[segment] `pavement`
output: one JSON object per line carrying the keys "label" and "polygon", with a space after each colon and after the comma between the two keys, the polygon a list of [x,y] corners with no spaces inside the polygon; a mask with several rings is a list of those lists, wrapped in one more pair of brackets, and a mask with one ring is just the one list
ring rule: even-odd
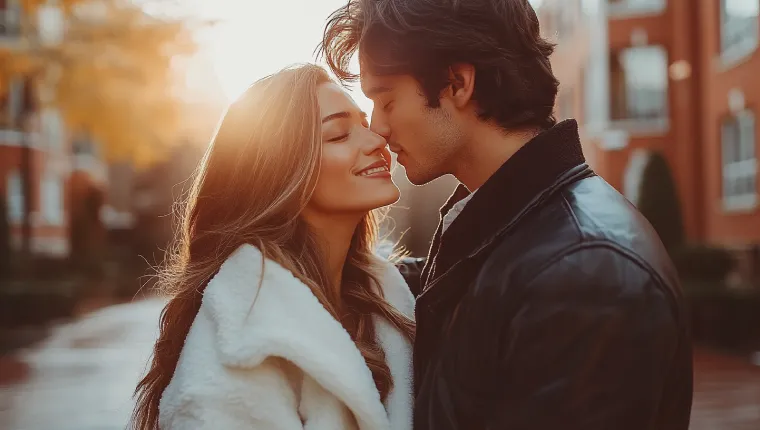
{"label": "pavement", "polygon": [[30,349],[0,360],[6,370],[0,370],[0,419],[0,430],[124,430],[134,406],[131,395],[145,367],[158,331],[158,317],[163,304],[160,300],[153,299],[107,307],[91,313],[76,321],[56,327],[47,340]]}
{"label": "pavement", "polygon": [[[144,370],[156,336],[158,318],[163,302],[155,298],[131,303],[109,306],[89,313],[75,321],[55,327],[47,339],[33,347],[10,356],[0,356],[0,430],[123,430],[133,409],[132,392]],[[734,357],[699,348],[695,356],[695,393],[691,430],[760,430],[760,367],[751,364],[749,359]]]}
{"label": "pavement", "polygon": [[695,352],[695,391],[690,430],[760,430],[760,366],[752,364],[749,358],[727,356],[705,349]]}

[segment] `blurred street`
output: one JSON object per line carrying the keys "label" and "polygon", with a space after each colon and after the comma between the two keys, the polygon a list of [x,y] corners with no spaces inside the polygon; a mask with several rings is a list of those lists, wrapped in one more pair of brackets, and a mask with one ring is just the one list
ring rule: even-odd
{"label": "blurred street", "polygon": [[19,361],[0,358],[0,380],[0,430],[124,430],[132,409],[131,395],[150,353],[156,335],[158,316],[163,302],[156,300],[146,300],[138,302],[108,307],[94,312],[78,321],[55,328],[50,338],[35,348],[19,354]]}
{"label": "blurred street", "polygon": [[[139,302],[108,307],[92,313],[78,321],[58,327],[49,339],[38,346],[18,355],[18,360],[0,359],[0,428],[10,430],[115,430],[124,428],[132,407],[131,394],[147,359],[157,329],[156,325],[162,302],[157,300],[146,300]],[[692,430],[757,430],[760,426],[760,368],[740,359],[702,350],[696,356],[695,397]]]}
{"label": "blurred street", "polygon": [[698,351],[695,358],[695,395],[693,406],[691,430],[755,430],[760,429],[760,366],[754,366],[746,360],[742,361],[734,357],[728,357],[708,351]]}

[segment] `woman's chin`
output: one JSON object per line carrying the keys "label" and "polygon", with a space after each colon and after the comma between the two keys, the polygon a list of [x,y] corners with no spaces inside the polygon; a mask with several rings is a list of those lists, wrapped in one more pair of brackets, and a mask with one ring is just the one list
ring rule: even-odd
{"label": "woman's chin", "polygon": [[400,199],[400,191],[392,182],[387,186],[383,186],[382,189],[376,189],[372,192],[365,195],[362,199],[367,199],[367,206],[369,210],[373,210],[392,205]]}

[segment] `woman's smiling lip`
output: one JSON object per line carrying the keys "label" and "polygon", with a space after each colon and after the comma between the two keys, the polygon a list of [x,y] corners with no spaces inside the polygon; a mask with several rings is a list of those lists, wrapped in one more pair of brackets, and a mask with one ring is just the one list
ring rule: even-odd
{"label": "woman's smiling lip", "polygon": [[358,176],[372,176],[377,173],[375,173],[368,175],[365,174],[366,172],[374,169],[378,169],[382,168],[384,172],[388,172],[388,163],[383,159],[370,164],[356,172],[354,174]]}
{"label": "woman's smiling lip", "polygon": [[364,174],[358,175],[359,177],[366,178],[391,178],[391,173],[386,169],[385,169],[369,174]]}

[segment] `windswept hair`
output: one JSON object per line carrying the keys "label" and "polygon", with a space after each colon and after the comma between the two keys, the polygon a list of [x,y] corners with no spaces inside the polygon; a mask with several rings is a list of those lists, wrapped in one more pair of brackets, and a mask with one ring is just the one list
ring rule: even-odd
{"label": "windswept hair", "polygon": [[329,279],[321,249],[314,234],[301,216],[313,193],[321,162],[321,118],[317,95],[318,85],[331,81],[324,69],[312,64],[285,70],[256,82],[229,108],[202,162],[186,202],[175,242],[159,277],[158,287],[171,298],[161,314],[159,335],[148,371],[136,389],[137,404],[132,416],[131,429],[158,430],[159,403],[163,393],[172,378],[187,335],[201,305],[203,292],[207,284],[228,257],[242,244],[253,244],[267,258],[275,261],[290,271],[308,286],[327,311],[346,328],[366,361],[383,400],[392,388],[392,379],[383,351],[376,340],[372,315],[384,318],[411,339],[414,331],[413,322],[386,302],[379,291],[377,260],[373,253],[378,235],[377,215],[371,212],[364,217],[354,232],[343,273],[343,288],[335,288]]}
{"label": "windswept hair", "polygon": [[559,84],[552,71],[549,59],[555,45],[541,37],[537,15],[528,0],[349,0],[344,6],[336,10],[329,18],[318,50],[336,76],[343,81],[354,81],[359,77],[349,70],[349,61],[358,50],[361,68],[377,75],[409,74],[416,79],[431,108],[439,107],[440,92],[450,84],[449,69],[453,64],[472,64],[476,71],[474,98],[480,119],[493,121],[506,130],[529,128],[547,129],[557,123],[552,113]]}

